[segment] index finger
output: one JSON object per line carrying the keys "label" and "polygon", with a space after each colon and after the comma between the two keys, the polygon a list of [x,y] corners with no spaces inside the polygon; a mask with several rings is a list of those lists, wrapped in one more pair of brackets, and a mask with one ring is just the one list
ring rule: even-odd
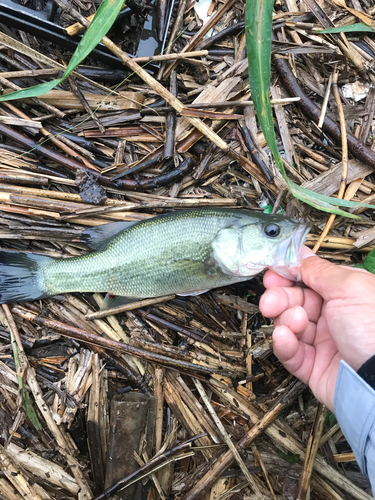
{"label": "index finger", "polygon": [[273,271],[269,270],[265,273],[263,280],[265,288],[284,287],[291,287],[295,285],[295,282],[288,279],[279,275]]}

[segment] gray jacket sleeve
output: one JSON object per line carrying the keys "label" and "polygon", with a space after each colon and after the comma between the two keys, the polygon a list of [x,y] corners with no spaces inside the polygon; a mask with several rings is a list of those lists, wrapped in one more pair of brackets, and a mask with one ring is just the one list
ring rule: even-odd
{"label": "gray jacket sleeve", "polygon": [[355,455],[358,464],[362,471],[370,480],[373,492],[375,492],[375,390],[369,385],[345,362],[341,360],[335,389],[334,404],[334,412],[341,429],[352,449]]}

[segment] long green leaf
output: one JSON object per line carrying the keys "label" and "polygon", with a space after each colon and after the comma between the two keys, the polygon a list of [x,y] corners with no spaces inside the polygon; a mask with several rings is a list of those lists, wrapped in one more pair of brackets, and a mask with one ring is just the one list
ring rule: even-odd
{"label": "long green leaf", "polygon": [[279,151],[278,151],[274,129],[273,117],[269,94],[271,71],[271,42],[272,26],[273,0],[247,0],[245,14],[246,45],[249,64],[249,77],[250,81],[251,95],[261,128],[273,155],[283,176],[288,182],[286,174]]}
{"label": "long green leaf", "polygon": [[363,264],[363,268],[374,274],[375,274],[375,250],[372,250],[366,257],[364,260]]}
{"label": "long green leaf", "polygon": [[22,377],[19,375],[20,367],[20,361],[18,347],[14,336],[11,330],[10,335],[14,361],[16,368],[17,376],[17,380],[24,405],[27,415],[34,426],[36,430],[41,430],[42,428],[36,413],[32,405],[30,398],[29,392],[24,386]]}
{"label": "long green leaf", "polygon": [[[311,191],[305,188],[303,188],[290,181],[289,186],[294,196],[305,203],[310,205],[318,209],[329,213],[333,213],[337,215],[345,216],[349,218],[359,219],[361,218],[357,216],[339,209],[332,205],[329,200],[336,200],[335,198],[327,197]],[[346,205],[346,200],[338,200],[334,202],[338,205]],[[359,204],[354,202],[350,202],[357,207]],[[373,206],[369,205],[370,208],[374,208]]]}
{"label": "long green leaf", "polygon": [[116,19],[124,3],[124,0],[103,0],[98,9],[93,19],[73,55],[61,79],[57,79],[31,87],[0,96],[0,101],[7,101],[17,99],[36,97],[42,95],[51,90],[67,78],[74,70],[92,51],[104,37]]}
{"label": "long green leaf", "polygon": [[365,206],[369,208],[375,208],[375,206],[347,201],[321,195],[297,185],[288,179],[277,145],[274,127],[273,117],[269,94],[271,71],[272,19],[274,0],[247,0],[245,14],[246,45],[249,64],[249,74],[251,93],[252,98],[259,122],[266,140],[280,171],[290,190],[295,197],[316,208],[326,212],[357,219],[360,217],[341,210],[336,206],[354,207]]}
{"label": "long green leaf", "polygon": [[343,33],[352,32],[375,32],[375,30],[373,29],[369,26],[364,23],[353,23],[355,24],[341,26],[337,27],[329,28],[322,30],[314,32],[316,33],[323,34],[336,33],[345,32]]}

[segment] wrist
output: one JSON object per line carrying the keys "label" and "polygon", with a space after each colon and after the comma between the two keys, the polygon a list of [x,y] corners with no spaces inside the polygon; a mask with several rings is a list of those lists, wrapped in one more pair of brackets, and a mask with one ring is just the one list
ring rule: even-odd
{"label": "wrist", "polygon": [[357,372],[360,377],[369,385],[374,389],[375,389],[375,355],[374,355],[370,358],[364,363],[362,365],[358,370]]}

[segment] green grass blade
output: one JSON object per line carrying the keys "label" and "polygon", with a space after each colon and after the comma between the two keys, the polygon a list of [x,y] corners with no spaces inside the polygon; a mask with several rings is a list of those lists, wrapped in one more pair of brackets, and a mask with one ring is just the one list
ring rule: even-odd
{"label": "green grass blade", "polygon": [[316,31],[315,33],[323,34],[336,33],[345,32],[343,33],[352,32],[375,32],[375,30],[373,29],[369,26],[364,23],[354,23],[354,24],[336,27],[324,29],[325,30]]}
{"label": "green grass blade", "polygon": [[363,262],[363,268],[374,274],[375,274],[375,250],[372,250],[366,257]]}
{"label": "green grass blade", "polygon": [[249,77],[250,81],[251,95],[261,128],[277,164],[284,178],[287,180],[286,174],[279,151],[278,151],[274,129],[273,117],[269,94],[271,71],[271,47],[273,0],[247,0],[246,4],[245,17],[246,42],[249,65]]}
{"label": "green grass blade", "polygon": [[42,83],[42,84],[27,88],[4,95],[0,96],[0,102],[26,98],[36,97],[46,93],[51,90],[56,86],[61,83],[62,79],[56,79],[49,82]]}
{"label": "green grass blade", "polygon": [[290,190],[295,197],[308,204],[318,209],[326,212],[357,219],[360,217],[341,210],[336,206],[353,207],[365,206],[369,208],[375,208],[375,206],[347,201],[321,195],[297,185],[288,179],[277,145],[269,93],[271,74],[271,49],[272,19],[274,0],[247,0],[246,4],[245,15],[246,45],[249,64],[249,74],[251,95],[260,125],[266,140],[280,171]]}
{"label": "green grass blade", "polygon": [[92,51],[100,42],[104,37],[112,26],[124,4],[126,0],[103,0],[100,5],[94,17],[72,57],[64,73],[63,78],[66,78]]}
{"label": "green grass blade", "polygon": [[55,80],[0,96],[0,101],[7,101],[17,99],[36,97],[42,95],[51,90],[69,76],[74,70],[92,51],[104,37],[114,22],[124,3],[124,0],[103,0],[99,7],[97,12],[80,42],[75,51],[61,79],[55,79]]}
{"label": "green grass blade", "polygon": [[290,183],[290,187],[293,194],[297,199],[318,209],[326,212],[351,218],[356,219],[360,219],[360,217],[350,213],[341,210],[325,200],[334,200],[339,202],[344,200],[336,200],[335,198],[325,197],[321,198],[322,195],[319,195],[316,193],[301,187],[293,183]]}
{"label": "green grass blade", "polygon": [[295,184],[293,188],[297,191],[302,194],[303,193],[310,196],[313,194],[315,199],[323,203],[332,203],[335,205],[350,208],[355,208],[364,207],[372,209],[375,209],[375,205],[359,202],[355,202],[347,200],[330,197],[311,191]]}
{"label": "green grass blade", "polygon": [[10,329],[10,335],[14,361],[16,369],[17,375],[17,380],[20,391],[26,412],[27,415],[31,422],[34,426],[36,430],[41,430],[42,428],[36,413],[32,405],[29,394],[27,390],[24,386],[22,377],[18,374],[20,370],[20,361],[17,343],[13,334]]}

